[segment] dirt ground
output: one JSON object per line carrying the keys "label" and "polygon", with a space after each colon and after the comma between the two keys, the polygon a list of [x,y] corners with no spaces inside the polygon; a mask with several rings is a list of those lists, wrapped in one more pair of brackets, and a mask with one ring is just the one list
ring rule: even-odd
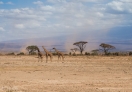
{"label": "dirt ground", "polygon": [[35,57],[37,56],[0,56],[0,92],[132,92],[132,57],[130,56],[123,56],[125,57],[115,56],[117,57],[112,56],[108,57],[104,56],[87,56],[89,57],[83,56],[67,56],[65,57],[65,61],[58,61],[57,57],[54,57],[52,62],[48,61],[48,63],[45,62],[45,56],[43,62],[38,62],[38,58]]}

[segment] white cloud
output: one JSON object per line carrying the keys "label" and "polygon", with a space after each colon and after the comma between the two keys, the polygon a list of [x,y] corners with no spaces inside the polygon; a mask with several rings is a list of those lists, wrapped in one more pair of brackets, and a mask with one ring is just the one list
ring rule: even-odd
{"label": "white cloud", "polygon": [[55,10],[52,6],[48,5],[44,6],[41,6],[41,8],[42,10],[51,11]]}
{"label": "white cloud", "polygon": [[34,20],[31,20],[25,23],[26,28],[34,28],[41,27],[41,25],[38,21]]}
{"label": "white cloud", "polygon": [[126,13],[132,13],[132,1],[128,0],[120,0],[118,1],[113,1],[107,4],[107,10],[111,10],[109,11],[117,13],[123,13],[121,14]]}
{"label": "white cloud", "polygon": [[118,0],[125,3],[132,3],[132,0]]}
{"label": "white cloud", "polygon": [[19,13],[22,12],[18,9],[11,9],[11,12],[15,13]]}
{"label": "white cloud", "polygon": [[33,4],[42,5],[44,3],[41,1],[35,1],[37,2],[33,2]]}
{"label": "white cloud", "polygon": [[114,1],[110,3],[108,3],[108,7],[109,6],[113,9],[119,11],[123,11],[124,10],[123,7],[123,3],[122,2]]}
{"label": "white cloud", "polygon": [[[91,32],[96,33],[94,32],[98,31],[98,33],[103,34],[107,33],[110,29],[116,26],[123,25],[121,24],[127,25],[132,22],[131,21],[131,17],[129,17],[125,15],[121,15],[115,14],[119,12],[125,13],[123,12],[126,11],[130,13],[132,12],[131,3],[128,3],[129,0],[128,0],[124,5],[123,0],[116,1],[114,0],[108,1],[104,3],[105,0],[95,0],[47,0],[48,4],[40,1],[34,2],[35,7],[37,3],[37,7],[31,8],[27,7],[12,9],[0,9],[0,20],[2,20],[2,22],[0,22],[0,26],[1,25],[7,28],[11,28],[11,31],[24,29],[23,34],[25,33],[25,36],[28,37],[28,33],[34,35],[38,34],[39,37],[41,37],[49,35],[54,35],[54,33],[77,33],[86,33],[86,34]],[[90,36],[94,37],[95,33]],[[92,4],[90,3],[88,2],[92,2]],[[18,31],[16,32],[20,32],[22,31]]]}
{"label": "white cloud", "polygon": [[4,4],[1,0],[0,3],[0,4]]}
{"label": "white cloud", "polygon": [[4,31],[6,30],[2,27],[0,27],[0,31]]}
{"label": "white cloud", "polygon": [[26,27],[22,24],[15,24],[15,28],[22,29]]}
{"label": "white cloud", "polygon": [[15,3],[9,2],[5,3],[7,4],[12,5]]}
{"label": "white cloud", "polygon": [[99,12],[97,12],[97,15],[101,17],[104,17],[104,14]]}
{"label": "white cloud", "polygon": [[[47,0],[48,2],[55,3],[61,3],[74,2],[98,2],[99,0],[68,0],[70,1],[64,0]],[[101,1],[103,0],[100,0]]]}
{"label": "white cloud", "polygon": [[47,0],[48,2],[53,3],[65,3],[67,1],[65,0]]}

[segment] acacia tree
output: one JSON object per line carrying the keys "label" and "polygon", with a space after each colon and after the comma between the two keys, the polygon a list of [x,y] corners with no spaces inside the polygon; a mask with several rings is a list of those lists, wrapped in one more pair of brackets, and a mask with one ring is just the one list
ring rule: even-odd
{"label": "acacia tree", "polygon": [[115,49],[115,47],[111,45],[103,43],[100,44],[100,46],[104,49],[99,49],[102,50],[104,50],[102,51],[106,54],[104,55],[107,55],[109,50],[114,49]]}
{"label": "acacia tree", "polygon": [[86,43],[89,43],[85,41],[79,41],[81,42],[76,42],[72,45],[74,45],[78,46],[81,54],[82,54],[82,53],[84,50],[86,46]]}
{"label": "acacia tree", "polygon": [[26,49],[29,53],[30,56],[32,54],[35,53],[35,51],[39,48],[37,46],[31,45],[33,46],[28,46]]}
{"label": "acacia tree", "polygon": [[75,49],[71,49],[71,50],[73,53],[73,54],[77,53],[75,52],[78,51],[78,48],[73,48]]}
{"label": "acacia tree", "polygon": [[97,55],[99,51],[99,49],[96,49],[91,51],[94,55]]}

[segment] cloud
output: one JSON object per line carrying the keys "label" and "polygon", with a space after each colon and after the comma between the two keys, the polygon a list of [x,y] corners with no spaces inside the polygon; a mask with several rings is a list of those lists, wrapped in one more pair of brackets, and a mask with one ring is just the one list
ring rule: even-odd
{"label": "cloud", "polygon": [[1,0],[0,3],[0,4],[4,4]]}
{"label": "cloud", "polygon": [[22,29],[26,27],[22,24],[15,24],[15,28]]}
{"label": "cloud", "polygon": [[14,5],[14,3],[10,2],[8,2],[5,4]]}
{"label": "cloud", "polygon": [[[75,38],[72,42],[82,39],[89,39],[101,37],[105,36],[109,31],[112,28],[116,26],[124,26],[132,24],[131,19],[131,15],[130,17],[132,7],[131,3],[128,3],[132,1],[130,0],[102,0],[49,0],[45,1],[37,1],[32,3],[34,7],[27,7],[11,9],[0,9],[0,21],[1,19],[0,25],[4,26],[5,30],[11,30],[9,31],[13,33],[13,31],[19,30],[17,34],[22,34],[22,36],[14,36],[17,38],[24,38],[22,37],[28,38],[30,33],[30,37],[41,37],[57,35],[73,34],[76,33]],[[25,29],[22,31],[20,30]]]}
{"label": "cloud", "polygon": [[42,6],[40,7],[42,10],[51,11],[55,10],[55,8],[49,5],[45,5],[47,6]]}
{"label": "cloud", "polygon": [[4,31],[6,30],[2,27],[0,27],[0,31]]}
{"label": "cloud", "polygon": [[44,3],[41,1],[35,1],[37,2],[33,2],[33,4],[42,5]]}
{"label": "cloud", "polygon": [[118,0],[125,3],[132,3],[132,0]]}
{"label": "cloud", "polygon": [[128,0],[121,0],[117,1],[113,1],[107,4],[107,10],[112,13],[112,12],[115,13],[124,14],[128,13],[132,13],[132,1]]}

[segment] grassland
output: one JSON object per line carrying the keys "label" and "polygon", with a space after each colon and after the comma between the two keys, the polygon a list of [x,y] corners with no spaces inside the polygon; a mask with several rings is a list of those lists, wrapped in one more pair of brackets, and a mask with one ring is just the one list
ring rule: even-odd
{"label": "grassland", "polygon": [[83,56],[67,56],[65,57],[65,61],[59,61],[58,62],[57,57],[54,57],[52,62],[50,61],[49,60],[47,64],[45,61],[45,56],[43,62],[38,62],[38,58],[35,57],[37,56],[0,56],[0,92],[132,92],[132,57],[130,56],[115,56],[117,57],[112,56],[108,57],[104,56],[87,56],[89,57]]}

